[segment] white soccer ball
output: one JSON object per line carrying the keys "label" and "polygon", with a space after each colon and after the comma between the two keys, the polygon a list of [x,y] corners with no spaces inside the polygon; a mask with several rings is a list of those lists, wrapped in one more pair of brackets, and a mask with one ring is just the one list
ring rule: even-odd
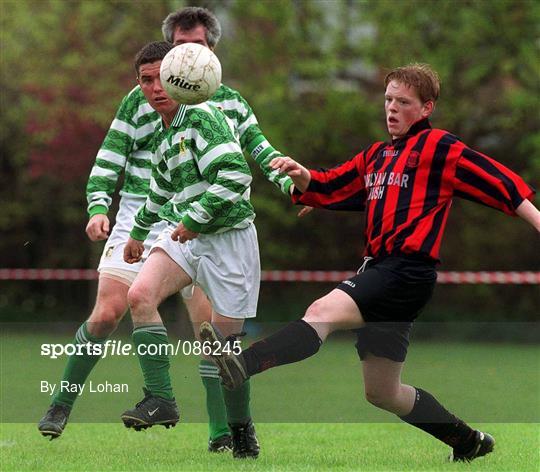
{"label": "white soccer ball", "polygon": [[214,95],[221,82],[221,65],[216,55],[207,47],[194,43],[185,43],[175,47],[169,51],[162,61],[160,69],[160,79],[163,87],[170,98],[181,104],[197,104],[206,101]]}

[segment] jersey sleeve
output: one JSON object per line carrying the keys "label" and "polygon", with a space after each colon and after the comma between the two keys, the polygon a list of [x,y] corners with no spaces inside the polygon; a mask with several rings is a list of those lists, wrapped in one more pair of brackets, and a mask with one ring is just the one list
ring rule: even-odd
{"label": "jersey sleeve", "polygon": [[275,157],[279,157],[284,155],[273,147],[265,137],[251,108],[245,99],[241,98],[237,119],[239,138],[242,150],[247,152],[253,158],[260,168],[266,178],[280,189],[284,194],[289,195],[292,184],[291,178],[285,175],[281,175],[269,166],[270,161]]}
{"label": "jersey sleeve", "polygon": [[535,192],[533,188],[524,182],[522,178],[500,163],[481,153],[465,147],[457,161],[454,182],[454,195],[463,198],[500,210],[515,217],[515,209],[526,199],[531,199]]}
{"label": "jersey sleeve", "polygon": [[122,100],[115,117],[98,152],[86,186],[86,193],[88,205],[87,210],[90,217],[96,214],[106,214],[111,204],[113,195],[120,177],[126,166],[126,162],[134,147],[136,139],[135,135],[136,125],[133,119],[136,109],[130,101],[128,95]]}
{"label": "jersey sleeve", "polygon": [[152,175],[150,181],[150,186],[148,195],[144,204],[139,210],[134,219],[134,225],[130,233],[130,237],[140,241],[144,241],[148,235],[152,225],[161,220],[159,213],[161,209],[174,195],[174,189],[169,168],[159,149],[157,149],[154,154],[152,160]]}
{"label": "jersey sleeve", "polygon": [[[195,148],[197,164],[200,174],[210,185],[197,200],[191,203],[189,209],[182,219],[184,226],[192,231],[203,232],[205,227],[220,217],[225,217],[235,211],[234,206],[241,200],[248,196],[252,177],[248,166],[244,158],[240,147],[226,122],[225,115],[221,120],[217,120],[216,126],[212,126],[213,135],[211,141],[201,149]],[[196,137],[192,142],[197,142]]]}
{"label": "jersey sleeve", "polygon": [[311,178],[310,184],[304,193],[300,193],[296,188],[292,196],[293,203],[305,205],[314,207],[340,211],[361,211],[365,210],[366,194],[365,182],[363,177],[365,164],[364,161],[364,151],[349,160],[333,168],[328,169],[310,170]]}

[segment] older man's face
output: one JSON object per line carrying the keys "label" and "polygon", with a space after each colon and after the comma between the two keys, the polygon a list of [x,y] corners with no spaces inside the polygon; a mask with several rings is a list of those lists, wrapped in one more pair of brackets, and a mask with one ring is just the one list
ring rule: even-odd
{"label": "older man's face", "polygon": [[175,46],[186,43],[195,43],[200,44],[210,49],[206,37],[206,29],[203,25],[199,25],[194,28],[190,30],[183,30],[179,27],[176,28],[173,35],[173,43]]}

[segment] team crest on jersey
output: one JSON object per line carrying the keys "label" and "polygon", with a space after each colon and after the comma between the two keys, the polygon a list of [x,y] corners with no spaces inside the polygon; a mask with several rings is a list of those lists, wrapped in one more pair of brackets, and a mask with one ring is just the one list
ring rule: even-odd
{"label": "team crest on jersey", "polygon": [[420,153],[417,151],[411,151],[407,158],[406,165],[407,168],[415,168],[418,166],[420,158]]}
{"label": "team crest on jersey", "polygon": [[186,146],[184,140],[185,142],[185,137],[181,137],[180,139],[179,148],[180,151],[179,154],[182,154],[186,152]]}
{"label": "team crest on jersey", "polygon": [[105,257],[108,258],[112,256],[115,246],[109,246],[106,251],[105,253]]}

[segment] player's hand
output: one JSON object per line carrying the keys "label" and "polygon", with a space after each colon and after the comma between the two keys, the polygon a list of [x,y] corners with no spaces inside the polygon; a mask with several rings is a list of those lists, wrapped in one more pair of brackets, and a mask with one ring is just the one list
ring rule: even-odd
{"label": "player's hand", "polygon": [[180,222],[175,230],[171,233],[171,239],[184,243],[190,240],[194,239],[198,237],[199,233],[191,231],[184,226],[182,222]]}
{"label": "player's hand", "polygon": [[124,261],[131,264],[138,262],[142,259],[142,257],[144,250],[144,246],[143,242],[134,239],[130,237],[127,242],[124,248]]}
{"label": "player's hand", "polygon": [[305,206],[297,213],[297,216],[301,218],[307,215],[313,211],[314,209],[313,207]]}
{"label": "player's hand", "polygon": [[104,240],[108,238],[110,226],[109,220],[106,214],[96,214],[90,218],[86,227],[86,233],[91,241]]}
{"label": "player's hand", "polygon": [[281,174],[288,175],[292,180],[296,188],[301,192],[305,192],[311,180],[311,175],[308,169],[303,166],[291,158],[286,156],[273,158],[268,167],[278,171]]}
{"label": "player's hand", "polygon": [[303,166],[289,157],[284,156],[275,158],[268,164],[272,169],[277,170],[281,174],[285,174],[291,177],[300,176],[302,173]]}

